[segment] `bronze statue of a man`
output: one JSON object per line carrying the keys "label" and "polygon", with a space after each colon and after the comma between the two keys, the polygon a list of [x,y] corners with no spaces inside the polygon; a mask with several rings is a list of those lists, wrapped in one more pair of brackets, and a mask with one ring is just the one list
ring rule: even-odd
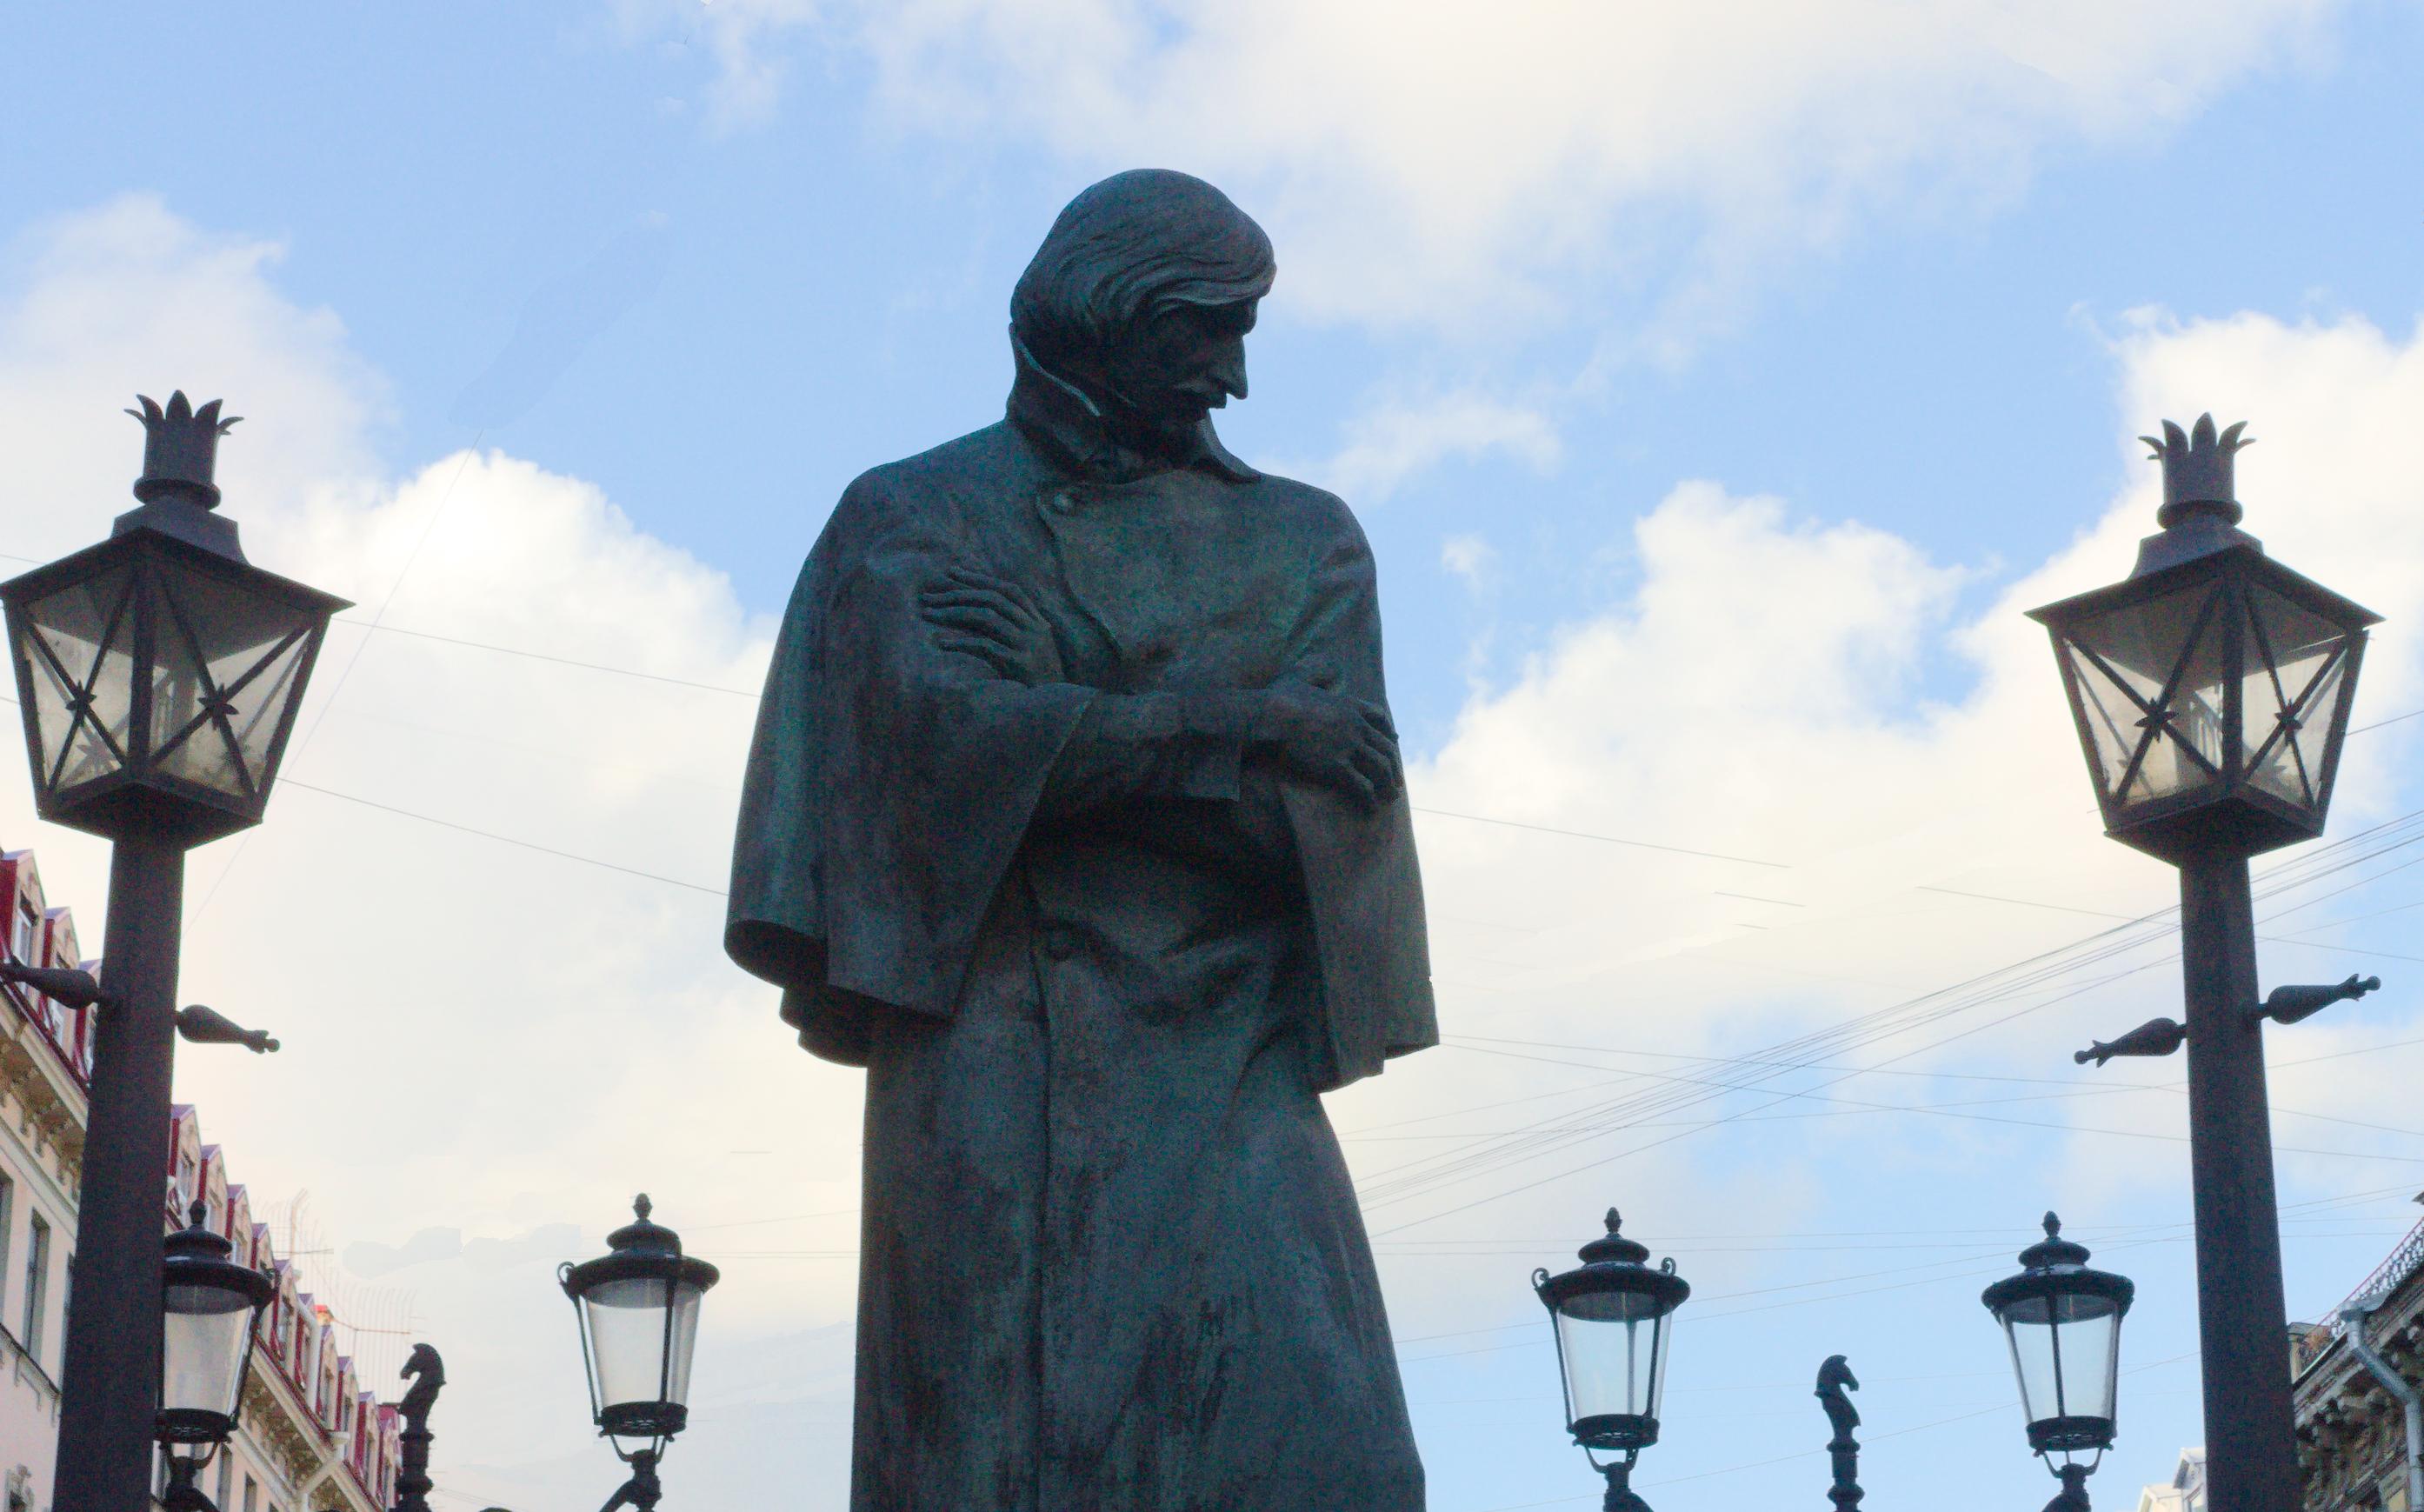
{"label": "bronze statue of a man", "polygon": [[1333,495],[1252,470],[1220,445],[1208,412],[1247,392],[1242,343],[1275,272],[1266,233],[1212,185],[1173,171],[1135,171],[1087,188],[1060,215],[1013,296],[1014,379],[1004,422],[861,476],[844,494],[802,572],[771,667],[742,804],[726,947],[740,964],[784,988],[783,1013],[811,1052],[868,1070],[852,1508],[870,1512],[1413,1512],[1425,1493],[1359,1205],[1318,1095],[1436,1041],[1419,880],[1383,679],[1372,557],[1353,517]]}

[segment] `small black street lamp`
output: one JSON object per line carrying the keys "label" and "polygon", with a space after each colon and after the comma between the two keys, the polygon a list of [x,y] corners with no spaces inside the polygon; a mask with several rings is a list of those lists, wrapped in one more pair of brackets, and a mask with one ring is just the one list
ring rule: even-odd
{"label": "small black street lamp", "polygon": [[[1534,1290],[1552,1314],[1569,1430],[1608,1483],[1603,1512],[1648,1512],[1647,1504],[1629,1488],[1629,1473],[1641,1450],[1658,1441],[1659,1412],[1674,1313],[1691,1293],[1670,1257],[1654,1269],[1646,1265],[1649,1248],[1620,1234],[1620,1215],[1612,1207],[1605,1216],[1606,1233],[1580,1249],[1581,1266],[1559,1274],[1535,1270]],[[1601,1452],[1622,1456],[1603,1464],[1595,1456]]]}
{"label": "small black street lamp", "polygon": [[139,508],[119,517],[109,539],[0,585],[39,816],[114,841],[104,956],[107,979],[98,1008],[73,1296],[65,1345],[55,1504],[58,1512],[119,1512],[146,1499],[154,1424],[148,1392],[129,1386],[158,1378],[163,1244],[159,1197],[167,1186],[184,851],[260,821],[327,621],[345,602],[247,564],[213,479],[217,440],[230,425],[215,400],[195,409],[180,392],[164,407],[146,398],[138,417],[147,434]]}
{"label": "small black street lamp", "polygon": [[231,1261],[231,1242],[206,1227],[207,1205],[198,1201],[191,1208],[189,1227],[166,1239],[163,1275],[164,1322],[155,1434],[167,1460],[168,1485],[163,1500],[169,1512],[218,1512],[195,1484],[196,1476],[234,1431],[241,1414],[242,1396],[261,1315],[276,1295],[276,1282],[265,1273]]}
{"label": "small black street lamp", "polygon": [[[687,1401],[702,1296],[721,1279],[717,1267],[683,1253],[678,1233],[650,1220],[651,1203],[644,1193],[634,1202],[635,1221],[609,1234],[609,1254],[576,1265],[566,1262],[558,1279],[576,1310],[595,1424],[633,1472],[605,1506],[604,1512],[628,1504],[650,1512],[662,1495],[656,1469],[664,1450],[687,1424]],[[646,1440],[644,1447],[626,1450],[623,1439]]]}
{"label": "small black street lamp", "polygon": [[[2044,1220],[2046,1238],[2020,1252],[2021,1272],[1987,1286],[1981,1299],[2004,1330],[2017,1378],[2031,1448],[2047,1461],[2064,1487],[2047,1512],[2087,1512],[2084,1481],[2114,1440],[2120,1328],[2134,1296],[2134,1284],[2124,1276],[2089,1267],[2090,1250],[2060,1236],[2060,1219],[2049,1212]],[[2092,1452],[2094,1457],[2082,1463],[2075,1456]]]}
{"label": "small black street lamp", "polygon": [[2322,833],[2372,613],[2268,558],[2260,542],[2240,530],[2233,473],[2243,425],[2218,432],[2209,414],[2189,432],[2167,421],[2162,440],[2146,438],[2163,463],[2165,501],[2128,581],[2031,612],[2049,629],[2109,836],[2179,867],[2186,1023],[2161,1018],[2081,1055],[2100,1064],[2114,1055],[2166,1055],[2186,1041],[2205,1422],[2213,1504],[2226,1508],[2295,1508],[2302,1494],[2295,1452],[2278,1224],[2260,1027],[2267,1013],[2287,1021],[2370,986],[2352,978],[2336,988],[2284,989],[2259,1004],[2249,857]]}

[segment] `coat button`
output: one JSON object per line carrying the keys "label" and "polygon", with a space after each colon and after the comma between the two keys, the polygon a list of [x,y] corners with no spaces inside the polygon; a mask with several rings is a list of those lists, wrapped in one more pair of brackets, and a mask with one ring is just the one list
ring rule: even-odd
{"label": "coat button", "polygon": [[1048,506],[1054,513],[1065,515],[1074,511],[1076,501],[1074,493],[1066,489],[1060,489],[1049,496]]}

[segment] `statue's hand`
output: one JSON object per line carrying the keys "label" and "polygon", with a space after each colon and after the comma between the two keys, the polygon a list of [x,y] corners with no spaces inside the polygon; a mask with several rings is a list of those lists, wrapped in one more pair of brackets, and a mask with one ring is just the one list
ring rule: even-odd
{"label": "statue's hand", "polygon": [[990,664],[1000,676],[1031,686],[1063,680],[1062,665],[1049,623],[1025,592],[1011,582],[965,568],[952,568],[920,594],[920,609],[939,649],[971,655]]}
{"label": "statue's hand", "polygon": [[1402,785],[1402,768],[1394,726],[1384,707],[1300,681],[1284,680],[1261,692],[1252,736],[1256,742],[1274,747],[1286,766],[1305,778],[1333,788],[1371,806],[1394,797]]}

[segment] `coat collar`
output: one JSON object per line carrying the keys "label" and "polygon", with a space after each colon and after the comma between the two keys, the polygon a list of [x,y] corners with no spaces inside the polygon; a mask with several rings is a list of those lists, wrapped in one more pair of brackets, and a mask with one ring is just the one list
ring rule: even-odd
{"label": "coat collar", "polygon": [[1018,371],[1007,406],[1008,418],[1026,435],[1064,466],[1092,482],[1124,483],[1177,466],[1195,468],[1234,483],[1255,482],[1261,474],[1230,452],[1220,440],[1208,416],[1197,427],[1188,454],[1175,461],[1134,449],[1115,437],[1100,406],[1079,388],[1043,366],[1014,333],[1011,337]]}

